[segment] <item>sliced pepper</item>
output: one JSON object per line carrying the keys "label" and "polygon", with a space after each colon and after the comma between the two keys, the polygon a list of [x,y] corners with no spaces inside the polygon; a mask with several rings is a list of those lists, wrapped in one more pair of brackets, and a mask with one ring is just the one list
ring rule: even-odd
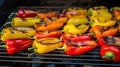
{"label": "sliced pepper", "polygon": [[33,45],[34,51],[40,54],[47,53],[53,51],[62,46],[62,42],[57,38],[41,38],[43,39],[38,39],[34,41]]}
{"label": "sliced pepper", "polygon": [[37,31],[35,35],[37,39],[43,38],[54,37],[60,37],[62,35],[62,31],[58,30],[45,30],[41,31]]}
{"label": "sliced pepper", "polygon": [[33,42],[34,41],[26,38],[23,39],[18,39],[6,40],[6,45],[4,46],[8,47],[5,49],[7,49],[7,53],[10,54],[15,54],[28,48],[32,46]]}
{"label": "sliced pepper", "polygon": [[12,26],[34,26],[35,23],[40,23],[41,20],[38,18],[28,17],[30,18],[24,18],[16,17],[12,19]]}
{"label": "sliced pepper", "polygon": [[5,41],[9,39],[14,39],[25,38],[29,37],[34,36],[35,32],[35,29],[31,27],[10,27],[8,28],[9,27],[5,28],[2,30],[1,39],[3,41]]}

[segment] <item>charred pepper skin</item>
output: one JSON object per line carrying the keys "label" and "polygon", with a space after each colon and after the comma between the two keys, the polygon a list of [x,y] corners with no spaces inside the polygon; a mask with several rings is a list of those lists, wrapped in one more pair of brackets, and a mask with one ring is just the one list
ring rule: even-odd
{"label": "charred pepper skin", "polygon": [[103,38],[102,38],[98,40],[98,45],[102,48],[100,50],[100,54],[103,59],[108,61],[119,62],[120,60],[120,49],[116,46],[107,44],[104,40]]}
{"label": "charred pepper skin", "polygon": [[34,17],[37,16],[37,12],[32,10],[23,9],[19,9],[17,15],[17,17],[24,18],[30,17]]}
{"label": "charred pepper skin", "polygon": [[7,40],[6,43],[6,48],[7,46],[6,50],[7,48],[7,53],[11,55],[18,53],[21,51],[22,51],[32,46],[33,42],[33,40],[25,38],[23,39],[17,39]]}

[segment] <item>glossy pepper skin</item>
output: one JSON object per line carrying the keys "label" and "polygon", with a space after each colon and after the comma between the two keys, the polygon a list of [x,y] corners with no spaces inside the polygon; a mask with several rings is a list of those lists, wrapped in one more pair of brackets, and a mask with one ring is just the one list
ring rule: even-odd
{"label": "glossy pepper skin", "polygon": [[98,39],[99,39],[106,36],[113,36],[117,33],[118,29],[114,27],[110,27],[108,30],[102,31],[103,29],[103,27],[99,26],[96,26],[92,27],[89,31],[91,34],[92,32],[95,33],[95,38]]}
{"label": "glossy pepper skin", "polygon": [[67,21],[67,17],[61,17],[61,18],[54,20],[48,23],[46,21],[45,24],[36,24],[34,25],[35,29],[39,31],[40,30],[55,30],[61,28]]}
{"label": "glossy pepper skin", "polygon": [[62,42],[57,38],[43,38],[41,39],[36,39],[33,44],[34,51],[37,53],[42,54],[50,52],[56,50],[56,49],[61,47],[62,46]]}
{"label": "glossy pepper skin", "polygon": [[19,9],[17,15],[17,17],[24,18],[29,17],[33,17],[37,16],[37,12],[32,10],[23,9]]}
{"label": "glossy pepper skin", "polygon": [[7,53],[11,55],[14,54],[15,54],[28,48],[32,46],[33,42],[34,41],[26,38],[22,39],[18,39],[6,40],[7,52]]}
{"label": "glossy pepper skin", "polygon": [[54,37],[60,37],[62,35],[62,31],[58,30],[46,30],[42,31],[37,31],[35,35],[37,39],[43,38]]}
{"label": "glossy pepper skin", "polygon": [[68,24],[64,26],[63,30],[66,34],[67,33],[80,34],[82,34],[86,32],[89,28],[89,25],[83,24],[79,25],[78,27],[72,24]]}
{"label": "glossy pepper skin", "polygon": [[25,26],[34,26],[34,24],[39,23],[40,23],[41,19],[32,17],[24,18],[16,17],[12,19],[12,24],[11,25],[16,27]]}
{"label": "glossy pepper skin", "polygon": [[1,40],[4,41],[8,40],[9,39],[14,39],[25,38],[34,36],[35,32],[36,32],[34,28],[30,27],[8,27],[10,28],[6,27],[8,28],[3,28],[1,36]]}
{"label": "glossy pepper skin", "polygon": [[92,36],[90,35],[85,34],[81,35],[78,35],[70,33],[64,33],[62,36],[62,40],[64,41],[69,40],[78,42],[81,41],[91,40],[92,38]]}
{"label": "glossy pepper skin", "polygon": [[100,52],[101,57],[105,60],[110,61],[119,62],[120,60],[120,49],[116,46],[107,44],[104,40],[103,38],[102,38],[98,40],[98,45],[101,47]]}
{"label": "glossy pepper skin", "polygon": [[97,43],[96,42],[91,40],[92,41],[78,41],[80,42],[70,41],[68,43],[68,41],[65,43],[64,44],[65,50],[64,50],[67,55],[78,55],[86,53],[96,48],[97,47]]}

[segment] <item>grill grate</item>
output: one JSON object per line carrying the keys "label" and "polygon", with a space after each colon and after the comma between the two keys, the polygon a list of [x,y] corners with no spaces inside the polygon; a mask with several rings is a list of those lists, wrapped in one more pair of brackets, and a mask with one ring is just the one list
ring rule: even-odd
{"label": "grill grate", "polygon": [[[28,51],[26,50],[14,55],[9,55],[7,54],[5,49],[3,48],[0,49],[0,62],[7,63],[5,62],[9,63],[7,62],[14,63],[20,63],[35,64],[65,64],[63,65],[68,64],[72,65],[70,64],[79,65],[86,65],[101,66],[120,66],[120,63],[114,63],[106,61],[105,61],[101,58],[99,54],[99,50],[100,50],[98,46],[96,49],[92,51],[82,55],[73,56],[69,56],[64,53],[64,51],[58,51],[58,50],[45,54],[34,54],[29,57],[28,55],[29,55],[35,51],[32,50]],[[19,7],[21,8],[25,8],[35,10],[45,11],[46,10],[52,10],[56,11],[56,10],[60,11],[58,10],[62,10],[68,7]],[[3,44],[3,42],[0,42],[0,44]],[[15,11],[17,11],[16,9]],[[9,22],[9,19],[8,20]]]}

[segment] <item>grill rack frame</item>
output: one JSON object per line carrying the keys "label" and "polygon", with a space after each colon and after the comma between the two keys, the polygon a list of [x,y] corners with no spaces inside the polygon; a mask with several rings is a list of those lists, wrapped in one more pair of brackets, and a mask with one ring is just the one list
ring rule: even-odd
{"label": "grill rack frame", "polygon": [[[65,65],[85,65],[100,66],[120,66],[120,62],[116,63],[106,61],[101,58],[99,54],[100,49],[98,46],[97,48],[91,51],[81,55],[73,56],[69,56],[64,53],[64,51],[60,51],[58,50],[45,54],[36,54],[32,55],[29,57],[28,55],[34,52],[33,50],[28,51],[28,50],[21,51],[21,52],[14,55],[9,55],[7,54],[5,49],[3,48],[0,49],[0,62],[5,63],[3,62],[8,63],[12,63],[17,64],[15,63],[31,64],[58,64],[62,65],[60,64]],[[55,7],[51,6],[53,7],[45,6],[47,7],[34,6],[36,7],[32,6],[27,7],[25,6],[21,6],[23,7],[19,7],[14,10],[13,13],[17,13],[15,12],[20,8],[30,9],[35,10],[46,11],[45,9],[49,10],[56,9],[53,11],[55,11],[58,10],[56,11],[62,10],[66,8],[69,8],[67,7]],[[10,15],[10,19],[9,17],[6,22],[8,22],[16,15]],[[4,45],[5,43],[1,41],[0,40],[0,45]],[[3,27],[4,29],[4,24],[0,29],[1,31]],[[71,7],[74,8],[80,8],[78,7]],[[83,8],[88,8],[86,7],[80,7]],[[43,9],[45,10],[40,10]]]}

